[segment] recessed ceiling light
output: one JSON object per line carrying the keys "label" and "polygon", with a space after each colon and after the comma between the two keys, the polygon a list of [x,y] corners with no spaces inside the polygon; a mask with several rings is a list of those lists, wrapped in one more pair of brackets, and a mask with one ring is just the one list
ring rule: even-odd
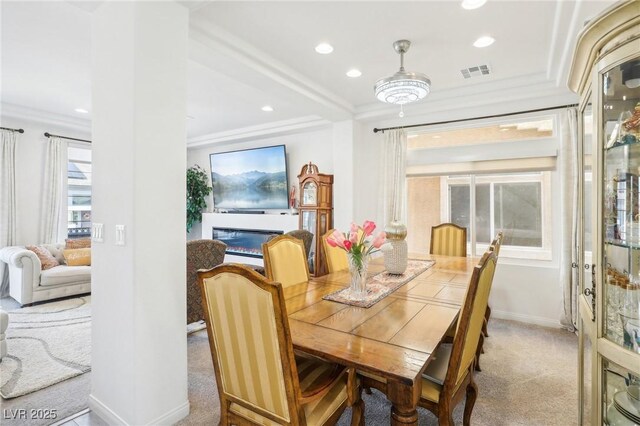
{"label": "recessed ceiling light", "polygon": [[332,53],[334,49],[333,48],[330,44],[326,43],[320,43],[315,47],[315,51],[320,54],[328,54]]}
{"label": "recessed ceiling light", "polygon": [[274,108],[273,107],[269,105],[266,105],[262,107],[261,110],[265,112],[273,112],[274,110]]}
{"label": "recessed ceiling light", "polygon": [[360,77],[362,74],[362,72],[357,69],[351,69],[345,74],[349,77],[354,78]]}
{"label": "recessed ceiling light", "polygon": [[442,137],[439,135],[433,135],[432,138],[434,139],[438,139]]}
{"label": "recessed ceiling light", "polygon": [[81,108],[76,108],[75,111],[76,112],[84,114],[87,114],[89,111],[85,109]]}
{"label": "recessed ceiling light", "polygon": [[472,44],[476,47],[481,48],[486,47],[492,45],[495,41],[494,37],[488,36],[484,36],[479,38]]}
{"label": "recessed ceiling light", "polygon": [[481,7],[485,4],[487,0],[463,0],[462,3],[462,7],[465,9],[469,10],[476,9]]}

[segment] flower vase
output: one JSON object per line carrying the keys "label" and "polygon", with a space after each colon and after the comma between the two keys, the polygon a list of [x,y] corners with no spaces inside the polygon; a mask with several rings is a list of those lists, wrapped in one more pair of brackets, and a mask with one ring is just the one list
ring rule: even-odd
{"label": "flower vase", "polygon": [[369,260],[369,256],[357,255],[348,252],[349,269],[351,274],[351,284],[350,282],[351,297],[355,299],[364,299],[367,294],[366,285],[367,275],[367,271]]}

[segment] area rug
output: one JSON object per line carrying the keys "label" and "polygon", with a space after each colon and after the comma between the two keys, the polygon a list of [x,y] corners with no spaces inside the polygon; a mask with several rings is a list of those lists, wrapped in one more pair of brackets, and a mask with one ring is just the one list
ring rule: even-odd
{"label": "area rug", "polygon": [[87,372],[91,370],[91,323],[90,296],[86,296],[9,311],[9,326],[7,330],[7,342],[8,352],[0,364],[0,396],[6,399],[13,398],[33,392]]}
{"label": "area rug", "polygon": [[425,271],[435,264],[435,261],[429,260],[409,260],[406,271],[402,274],[396,275],[383,272],[368,278],[366,285],[367,295],[363,298],[356,298],[351,295],[351,288],[346,288],[329,294],[323,297],[323,299],[359,307],[368,308],[372,306],[397,289]]}

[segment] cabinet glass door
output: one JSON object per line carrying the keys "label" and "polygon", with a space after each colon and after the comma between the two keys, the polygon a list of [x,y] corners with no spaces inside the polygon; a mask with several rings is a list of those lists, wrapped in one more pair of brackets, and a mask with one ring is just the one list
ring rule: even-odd
{"label": "cabinet glass door", "polygon": [[634,78],[640,59],[636,58],[613,67],[601,74],[602,90],[602,127],[604,150],[603,181],[604,258],[606,270],[603,282],[602,297],[603,310],[602,321],[603,326],[602,334],[604,338],[635,353],[640,353],[640,143],[640,80]]}
{"label": "cabinet glass door", "polygon": [[580,143],[578,150],[581,161],[579,188],[580,196],[578,222],[579,233],[577,242],[579,259],[574,266],[577,270],[573,276],[578,280],[578,318],[577,322],[579,342],[579,362],[578,366],[579,378],[579,422],[580,426],[594,425],[593,408],[595,394],[593,390],[594,376],[593,364],[594,346],[596,331],[594,311],[595,301],[594,293],[595,287],[593,272],[593,248],[595,244],[592,231],[594,225],[592,212],[593,208],[592,202],[594,151],[592,104],[590,98],[585,103],[579,117]]}

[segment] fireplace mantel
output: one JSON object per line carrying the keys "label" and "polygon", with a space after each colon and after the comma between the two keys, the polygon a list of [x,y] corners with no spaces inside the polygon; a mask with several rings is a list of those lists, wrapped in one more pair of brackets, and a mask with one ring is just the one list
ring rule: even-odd
{"label": "fireplace mantel", "polygon": [[[202,239],[210,239],[212,236],[212,228],[229,228],[253,230],[276,230],[284,233],[298,229],[298,222],[299,218],[297,215],[263,214],[216,213],[203,213],[202,228]],[[246,257],[227,254],[225,257],[225,262],[233,262],[258,265],[263,267],[263,260],[259,258]]]}

